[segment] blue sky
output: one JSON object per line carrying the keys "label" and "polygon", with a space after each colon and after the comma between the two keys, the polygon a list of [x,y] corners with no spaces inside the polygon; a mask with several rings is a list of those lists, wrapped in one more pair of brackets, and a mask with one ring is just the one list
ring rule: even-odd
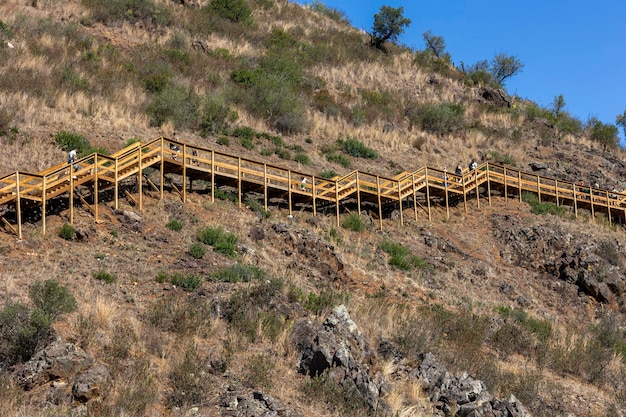
{"label": "blue sky", "polygon": [[[500,52],[517,57],[524,65],[523,71],[504,82],[508,92],[533,101],[543,107],[549,107],[557,96],[562,94],[565,100],[565,110],[584,122],[594,116],[604,123],[616,124],[616,116],[623,113],[626,107],[626,1],[622,0],[533,0],[519,1],[483,0],[387,1],[371,0],[322,0],[327,6],[342,11],[354,27],[370,31],[373,23],[373,17],[383,5],[404,8],[404,16],[412,20],[398,42],[415,49],[424,49],[423,33],[430,30],[433,35],[444,37],[447,52],[458,67],[463,62],[467,66],[482,60],[489,60]],[[302,4],[310,4],[312,0],[297,0]],[[622,128],[619,135],[623,138]]]}

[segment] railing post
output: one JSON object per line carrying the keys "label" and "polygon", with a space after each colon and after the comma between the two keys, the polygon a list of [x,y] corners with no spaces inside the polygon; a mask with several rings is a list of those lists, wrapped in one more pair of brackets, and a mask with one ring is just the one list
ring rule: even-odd
{"label": "railing post", "polygon": [[98,182],[98,154],[95,154],[94,161],[94,213],[95,221],[97,224],[98,220],[98,195],[99,191]]}
{"label": "railing post", "polygon": [[417,200],[416,197],[416,190],[415,177],[415,173],[412,173],[411,176],[413,193],[414,211],[415,220],[417,221],[418,219]]}
{"label": "railing post", "polygon": [[432,221],[431,214],[431,209],[429,187],[429,180],[428,167],[426,167],[425,170],[426,190],[426,196],[428,212],[428,219],[430,223]]}
{"label": "railing post", "polygon": [[577,218],[577,197],[576,186],[573,182],[572,184],[573,188],[574,206],[575,218]]}
{"label": "railing post", "polygon": [[214,203],[215,197],[215,152],[213,149],[211,152],[211,203]]}
{"label": "railing post", "polygon": [[609,197],[609,193],[607,189],[606,193],[606,197],[607,207],[608,214],[609,224],[612,225],[611,210]]}
{"label": "railing post", "polygon": [[137,178],[139,194],[139,211],[143,211],[143,191],[142,187],[143,183],[142,170],[142,152],[141,145],[137,147],[138,151],[138,173]]}
{"label": "railing post", "polygon": [[541,191],[540,178],[538,174],[537,176],[537,181],[538,199],[539,203],[541,203]]}
{"label": "railing post", "polygon": [[186,196],[187,183],[186,168],[187,164],[186,159],[186,149],[187,145],[183,143],[182,164],[182,199],[183,203],[187,203]]}
{"label": "railing post", "polygon": [[560,206],[559,200],[558,187],[558,181],[559,180],[555,179],[555,190],[556,202],[557,206]]}
{"label": "railing post", "polygon": [[339,183],[336,179],[335,181],[335,185],[336,203],[336,215],[337,227],[341,226],[340,225],[339,212],[339,193],[338,189],[339,187]]}
{"label": "railing post", "polygon": [[399,203],[400,215],[401,225],[404,225],[403,218],[403,211],[402,198],[400,184],[400,180],[397,181],[397,186]]}
{"label": "railing post", "polygon": [[164,139],[165,138],[161,137],[161,145],[160,166],[160,172],[161,176],[160,181],[160,199],[162,200],[164,196],[164,161],[165,157],[164,144]]}
{"label": "railing post", "polygon": [[466,214],[468,213],[467,202],[466,187],[465,182],[463,174],[460,179],[462,182],[462,186],[464,202],[464,210]]}
{"label": "railing post", "polygon": [[115,205],[115,209],[118,210],[119,206],[119,179],[118,181],[119,173],[119,158],[115,158],[114,171],[115,169],[114,176],[115,182],[114,193]]}
{"label": "railing post", "polygon": [[42,179],[42,234],[45,235],[46,233],[46,196],[47,180],[46,182],[47,177],[44,175]]}
{"label": "railing post", "polygon": [[518,170],[518,175],[519,193],[519,201],[521,204],[522,200],[522,188],[521,171]]}
{"label": "railing post", "polygon": [[[18,227],[18,239],[22,241],[22,229],[21,206],[21,197],[20,182],[20,178],[19,171],[16,171],[16,199],[17,197],[16,204],[17,217]],[[71,177],[71,170],[70,172],[70,179]]]}
{"label": "railing post", "polygon": [[491,200],[491,196],[490,177],[490,170],[489,163],[487,163],[486,166],[487,172],[487,179],[488,203],[490,207],[492,203]]}
{"label": "railing post", "polygon": [[242,187],[241,168],[241,157],[238,157],[238,176],[237,174],[238,182],[238,200],[239,208],[243,207],[242,206]]}
{"label": "railing post", "polygon": [[478,179],[478,173],[477,169],[474,169],[474,176],[475,186],[475,190],[477,201],[477,208],[480,208],[479,190]]}
{"label": "railing post", "polygon": [[267,212],[268,208],[268,186],[267,169],[267,165],[268,164],[264,163],[264,208]]}
{"label": "railing post", "polygon": [[361,207],[360,190],[359,177],[359,173],[360,172],[356,171],[356,177],[357,197],[357,203],[358,213],[359,219],[361,216]]}
{"label": "railing post", "polygon": [[70,189],[69,203],[70,209],[70,217],[69,215],[70,224],[73,225],[74,211],[74,200],[73,202],[74,194],[73,168],[71,164],[70,167],[70,173],[69,177]]}
{"label": "railing post", "polygon": [[380,186],[380,178],[377,174],[377,194],[379,213],[379,226],[381,231],[383,230],[382,213],[381,193]]}
{"label": "railing post", "polygon": [[292,194],[291,189],[292,185],[291,170],[288,170],[288,197],[289,211],[289,215],[292,215]]}
{"label": "railing post", "polygon": [[312,197],[313,211],[313,215],[316,216],[316,187],[315,185],[316,181],[315,176],[312,176]]}
{"label": "railing post", "polygon": [[507,178],[506,167],[503,167],[504,184],[504,188],[505,202],[508,202],[508,195],[507,182]]}

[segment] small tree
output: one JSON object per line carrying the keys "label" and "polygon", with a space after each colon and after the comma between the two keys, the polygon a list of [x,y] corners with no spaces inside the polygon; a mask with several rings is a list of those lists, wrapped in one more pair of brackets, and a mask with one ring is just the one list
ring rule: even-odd
{"label": "small tree", "polygon": [[596,118],[592,117],[588,123],[588,127],[590,130],[590,135],[591,139],[602,144],[605,148],[607,147],[617,147],[619,143],[618,132],[618,128],[614,125],[609,124],[605,124],[600,121]]}
{"label": "small tree", "polygon": [[501,85],[503,84],[504,80],[520,72],[524,66],[515,56],[508,56],[503,53],[501,53],[492,58],[490,71],[494,78],[497,83]]}
{"label": "small tree", "polygon": [[370,46],[385,52],[384,42],[395,42],[399,36],[404,32],[405,27],[410,26],[411,20],[403,16],[403,7],[394,8],[389,6],[381,6],[380,11],[374,17],[374,21],[372,29],[372,33],[370,33]]}
{"label": "small tree", "polygon": [[623,114],[617,116],[616,119],[616,125],[621,127],[623,130],[625,137],[626,135],[626,110],[624,110]]}
{"label": "small tree", "polygon": [[424,33],[423,32],[423,37],[426,44],[427,50],[431,52],[436,58],[449,58],[449,55],[445,51],[446,46],[445,41],[441,36],[434,36],[430,30]]}
{"label": "small tree", "polygon": [[566,106],[564,98],[562,94],[558,95],[560,96],[555,96],[552,105],[552,111],[554,115],[554,116],[558,118],[565,107]]}

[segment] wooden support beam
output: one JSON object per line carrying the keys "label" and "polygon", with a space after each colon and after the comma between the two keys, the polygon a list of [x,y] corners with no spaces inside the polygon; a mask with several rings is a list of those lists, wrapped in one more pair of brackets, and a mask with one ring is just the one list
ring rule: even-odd
{"label": "wooden support beam", "polygon": [[94,161],[93,171],[94,179],[94,206],[95,210],[94,212],[95,222],[99,222],[98,214],[99,216],[98,207],[99,187],[98,180],[99,182],[98,169],[98,155],[96,154]]}
{"label": "wooden support beam", "polygon": [[426,196],[428,211],[428,220],[431,221],[431,212],[430,195],[429,190],[430,192],[429,179],[428,168],[425,169],[426,189]]}
{"label": "wooden support beam", "polygon": [[416,196],[416,190],[415,175],[413,172],[411,175],[412,183],[413,195],[414,211],[415,221],[419,220],[418,219],[417,201]]}
{"label": "wooden support beam", "polygon": [[312,197],[313,211],[313,215],[316,216],[316,180],[315,176],[312,176]]}
{"label": "wooden support beam", "polygon": [[164,196],[164,178],[165,174],[164,165],[165,153],[164,146],[165,146],[163,137],[161,137],[160,144],[160,153],[161,151],[160,158],[160,199],[162,200]]}
{"label": "wooden support beam", "polygon": [[186,187],[187,181],[186,169],[187,165],[186,156],[186,151],[187,145],[183,143],[182,165],[182,199],[183,203],[187,203],[187,197],[186,193],[187,185]]}
{"label": "wooden support beam", "polygon": [[572,184],[573,190],[574,209],[575,214],[575,218],[577,218],[577,198],[576,185],[574,184]]}
{"label": "wooden support beam", "polygon": [[267,165],[268,164],[264,163],[264,208],[267,212],[268,208],[268,182],[267,169]]}
{"label": "wooden support beam", "polygon": [[505,202],[508,202],[508,195],[507,184],[507,180],[506,167],[504,167],[503,170],[504,176],[503,174],[504,180],[504,190]]}
{"label": "wooden support beam", "polygon": [[519,201],[521,204],[522,200],[522,186],[521,175],[521,171],[518,171],[518,181],[519,189],[518,187],[519,197]]}
{"label": "wooden support beam", "polygon": [[70,210],[69,221],[72,226],[74,223],[74,182],[73,169],[74,168],[70,167],[69,179],[70,185],[69,208]]}
{"label": "wooden support beam", "polygon": [[114,172],[115,180],[114,194],[115,204],[116,211],[119,207],[119,160],[117,157],[115,160],[115,174]]}
{"label": "wooden support beam", "polygon": [[356,174],[356,178],[357,196],[357,205],[359,219],[361,216],[361,204],[359,180],[359,173],[357,170]]}
{"label": "wooden support beam", "polygon": [[45,235],[46,233],[46,196],[47,188],[46,183],[47,177],[44,175],[42,179],[42,230],[42,234]]}
{"label": "wooden support beam", "polygon": [[291,170],[288,170],[288,199],[289,211],[289,215],[292,215],[292,183]]}
{"label": "wooden support beam", "polygon": [[400,182],[398,179],[397,183],[398,197],[399,203],[400,217],[401,225],[404,225],[403,218],[403,208],[401,190],[400,186]]}
{"label": "wooden support beam", "polygon": [[214,203],[215,197],[215,151],[211,151],[211,202]]}
{"label": "wooden support beam", "polygon": [[381,195],[380,190],[380,178],[381,177],[377,176],[377,196],[378,200],[379,216],[379,224],[381,232],[383,230],[382,213]]}
{"label": "wooden support beam", "polygon": [[139,211],[143,211],[143,175],[142,170],[143,172],[142,163],[142,149],[140,145],[137,149],[138,153],[138,166],[137,179],[138,187]]}
{"label": "wooden support beam", "polygon": [[160,191],[158,187],[155,185],[153,181],[148,178],[148,177],[144,175],[144,178],[147,184],[151,186],[151,187],[155,192],[159,192]]}
{"label": "wooden support beam", "polygon": [[90,210],[92,214],[95,214],[95,210],[86,200],[80,193],[78,193],[76,194],[79,200]]}
{"label": "wooden support beam", "polygon": [[487,172],[487,187],[488,203],[490,207],[492,205],[491,198],[491,193],[490,180],[491,178],[489,164],[488,162],[486,166]]}
{"label": "wooden support beam", "polygon": [[137,207],[137,202],[130,192],[129,191],[125,189],[124,192],[125,194],[135,207],[136,205]]}
{"label": "wooden support beam", "polygon": [[537,176],[537,188],[538,200],[540,204],[541,202],[541,191],[540,178],[541,177]]}
{"label": "wooden support beam", "polygon": [[336,208],[336,219],[337,227],[341,226],[340,225],[339,212],[339,194],[338,190],[339,184],[337,180],[335,180],[335,188]]}
{"label": "wooden support beam", "polygon": [[0,216],[0,218],[2,221],[2,223],[16,235],[19,236],[19,234],[18,230],[15,229],[4,217]]}

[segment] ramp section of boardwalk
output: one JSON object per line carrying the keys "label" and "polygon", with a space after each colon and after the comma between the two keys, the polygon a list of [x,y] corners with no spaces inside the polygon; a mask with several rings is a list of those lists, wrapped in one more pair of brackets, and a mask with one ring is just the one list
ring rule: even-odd
{"label": "ramp section of boardwalk", "polygon": [[[166,180],[172,176],[179,178],[178,185],[170,180],[168,186],[186,202],[188,190],[195,180],[203,180],[210,184],[210,199],[214,201],[216,188],[228,186],[236,189],[238,203],[241,207],[245,194],[253,192],[263,196],[265,210],[272,199],[279,198],[286,202],[291,213],[295,204],[307,207],[316,215],[319,208],[334,208],[338,225],[342,207],[353,206],[359,214],[364,206],[377,215],[381,229],[386,212],[399,209],[400,222],[404,222],[404,211],[412,207],[415,220],[422,214],[432,219],[432,205],[444,208],[449,216],[450,206],[462,204],[465,211],[473,204],[479,207],[483,198],[490,204],[492,196],[522,200],[523,192],[533,193],[540,201],[570,208],[577,217],[579,210],[587,210],[594,217],[605,214],[609,222],[624,223],[626,216],[626,194],[540,176],[512,168],[486,163],[479,165],[476,170],[457,175],[433,167],[422,167],[413,172],[404,172],[392,178],[356,171],[330,179],[261,162],[161,137],[147,143],[136,143],[111,155],[94,154],[84,157],[72,164],[59,164],[39,173],[16,172],[0,177],[0,206],[5,208],[0,219],[6,230],[22,238],[23,212],[40,208],[42,233],[46,234],[46,214],[48,205],[56,199],[66,199],[69,209],[67,214],[69,223],[74,223],[75,200],[79,200],[92,214],[97,222],[101,193],[112,190],[111,200],[117,210],[119,204],[121,184],[135,180],[134,194],[125,189],[123,197],[128,199],[142,211],[143,207],[144,187],[149,187],[163,198]],[[151,176],[145,175],[150,168]]]}

